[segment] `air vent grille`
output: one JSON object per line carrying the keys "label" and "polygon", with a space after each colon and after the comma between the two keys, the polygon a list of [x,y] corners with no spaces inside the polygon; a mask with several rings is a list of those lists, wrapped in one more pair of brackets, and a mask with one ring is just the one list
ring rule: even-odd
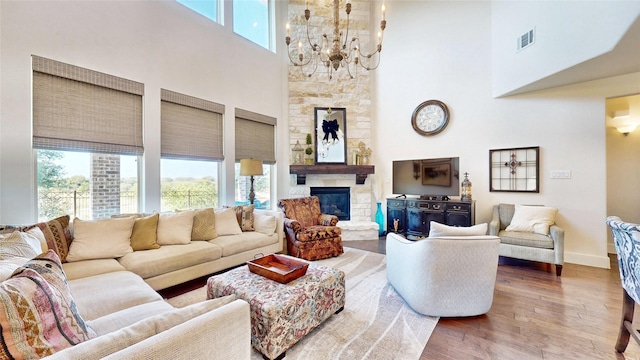
{"label": "air vent grille", "polygon": [[517,42],[517,50],[519,51],[528,47],[535,43],[535,28],[533,28],[525,33],[518,37]]}

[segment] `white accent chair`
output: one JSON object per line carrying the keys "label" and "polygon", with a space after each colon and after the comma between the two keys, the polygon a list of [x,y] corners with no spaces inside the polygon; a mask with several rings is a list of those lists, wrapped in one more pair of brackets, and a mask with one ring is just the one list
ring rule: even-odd
{"label": "white accent chair", "polygon": [[389,233],[386,238],[387,278],[389,282],[412,309],[423,315],[446,317],[459,317],[480,315],[488,312],[492,305],[498,264],[500,239],[496,236],[452,236],[428,238],[417,241],[410,241],[394,233]]}

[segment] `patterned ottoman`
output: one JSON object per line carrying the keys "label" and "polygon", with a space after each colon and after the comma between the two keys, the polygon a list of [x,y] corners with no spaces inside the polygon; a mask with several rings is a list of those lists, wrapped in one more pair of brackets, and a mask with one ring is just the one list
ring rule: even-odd
{"label": "patterned ottoman", "polygon": [[280,359],[285,356],[285,352],[304,336],[333,314],[343,310],[345,302],[345,272],[333,268],[310,263],[305,275],[285,285],[250,272],[246,265],[209,278],[207,282],[207,299],[210,299],[233,294],[249,303],[251,311],[252,345],[262,353],[264,359]]}

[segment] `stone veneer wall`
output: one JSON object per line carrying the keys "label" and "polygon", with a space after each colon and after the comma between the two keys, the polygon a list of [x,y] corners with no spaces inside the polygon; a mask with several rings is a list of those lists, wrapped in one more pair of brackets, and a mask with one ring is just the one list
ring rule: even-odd
{"label": "stone veneer wall", "polygon": [[90,173],[92,177],[92,181],[90,182],[91,208],[93,219],[98,219],[110,217],[111,215],[120,213],[120,155],[96,154],[91,154],[91,164]]}
{"label": "stone veneer wall", "polygon": [[[329,80],[328,72],[324,66],[320,64],[315,74],[310,77],[303,75],[299,68],[289,64],[289,132],[290,150],[299,141],[304,147],[306,134],[310,133],[314,138],[314,107],[346,108],[347,163],[352,165],[352,152],[356,150],[361,140],[370,148],[372,138],[371,127],[371,84],[370,73],[359,67],[356,79],[350,79],[344,68],[333,72],[333,79]],[[371,175],[363,185],[355,185],[355,175],[307,175],[306,186],[297,186],[295,175],[291,175],[290,197],[309,196],[310,187],[331,186],[347,186],[351,188],[351,222],[372,221],[375,210],[372,205],[375,201],[372,196]],[[365,0],[352,0],[349,38],[356,36],[360,38],[362,49],[369,52],[377,44],[369,42],[370,2]],[[315,42],[320,43],[322,33],[332,35],[333,23],[333,2],[325,0],[308,0],[311,13],[311,33]],[[297,57],[297,44],[299,39],[304,39],[306,32],[304,16],[305,0],[291,0],[288,9],[288,17],[291,27],[291,53]],[[340,29],[346,28],[346,15],[344,8],[346,2],[342,0],[340,4]],[[294,160],[290,155],[290,164]]]}

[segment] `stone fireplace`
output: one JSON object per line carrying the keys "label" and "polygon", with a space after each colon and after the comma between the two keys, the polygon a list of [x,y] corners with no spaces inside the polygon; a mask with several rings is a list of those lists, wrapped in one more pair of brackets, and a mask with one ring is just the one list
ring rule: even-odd
{"label": "stone fireplace", "polygon": [[[288,110],[289,148],[293,148],[296,143],[305,144],[306,134],[314,134],[315,129],[314,116],[314,107],[340,107],[345,109],[347,152],[347,165],[353,165],[353,152],[357,150],[361,141],[369,148],[372,144],[372,80],[368,71],[358,71],[358,79],[351,79],[343,69],[334,73],[333,79],[329,79],[326,68],[320,66],[317,72],[311,77],[303,75],[298,67],[289,64],[288,84],[289,98]],[[310,187],[348,187],[350,191],[350,220],[340,220],[338,224],[343,230],[343,240],[378,239],[377,224],[373,221],[376,205],[372,190],[372,178],[362,174],[332,174],[315,172],[306,174],[306,183],[300,184],[296,180],[296,175],[291,175],[290,197],[310,196]],[[367,0],[352,0],[351,21],[354,29],[362,39],[370,38],[371,5]],[[291,23],[291,37],[296,40],[305,34],[305,28],[300,19]],[[290,19],[296,14],[303,13],[306,3],[302,1],[290,1],[288,6]],[[332,17],[315,17],[321,27],[333,27]],[[316,6],[322,7],[323,2],[319,0],[308,0]],[[365,41],[368,48],[376,45]],[[383,149],[373,149],[374,153]],[[291,157],[290,164],[295,163]],[[317,164],[313,167],[323,167]]]}
{"label": "stone fireplace", "polygon": [[292,174],[290,178],[290,197],[296,197],[311,196],[311,188],[337,188],[348,189],[349,193],[349,220],[340,220],[337,225],[343,229],[342,240],[373,240],[378,238],[378,224],[372,221],[375,208],[375,201],[372,191],[371,178],[368,178],[362,185],[356,184],[356,175],[350,174],[329,174],[307,175],[305,185],[297,185],[296,176]]}

